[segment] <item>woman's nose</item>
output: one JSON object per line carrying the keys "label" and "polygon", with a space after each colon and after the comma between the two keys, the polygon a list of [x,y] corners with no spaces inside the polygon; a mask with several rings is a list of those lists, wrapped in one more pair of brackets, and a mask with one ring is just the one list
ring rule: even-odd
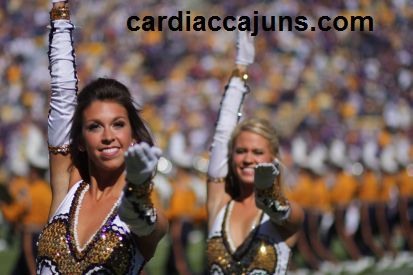
{"label": "woman's nose", "polygon": [[249,164],[254,162],[254,159],[252,154],[248,153],[247,152],[244,156],[243,162]]}
{"label": "woman's nose", "polygon": [[105,129],[103,133],[102,139],[102,143],[106,145],[107,145],[114,141],[114,136],[111,130],[109,129]]}

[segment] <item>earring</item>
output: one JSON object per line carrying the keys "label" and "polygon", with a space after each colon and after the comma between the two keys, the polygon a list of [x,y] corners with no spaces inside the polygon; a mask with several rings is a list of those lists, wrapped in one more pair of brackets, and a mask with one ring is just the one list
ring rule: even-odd
{"label": "earring", "polygon": [[136,142],[134,139],[129,146],[129,147],[133,147],[136,143]]}

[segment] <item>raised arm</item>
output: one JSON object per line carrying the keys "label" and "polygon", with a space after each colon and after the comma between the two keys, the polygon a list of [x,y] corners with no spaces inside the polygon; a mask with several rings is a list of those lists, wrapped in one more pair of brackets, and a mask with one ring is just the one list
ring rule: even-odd
{"label": "raised arm", "polygon": [[247,66],[253,62],[255,53],[253,39],[248,32],[237,32],[237,46],[236,67],[225,90],[221,104],[211,147],[209,165],[207,173],[208,177],[207,184],[207,195],[208,221],[210,225],[219,211],[226,202],[230,199],[229,195],[225,193],[225,178],[228,172],[228,143],[232,133],[239,119],[240,112],[244,97],[248,90],[245,82],[247,78],[246,70]]}
{"label": "raised arm", "polygon": [[71,123],[75,108],[77,99],[77,77],[75,67],[75,55],[73,46],[72,33],[74,27],[70,20],[70,13],[68,3],[59,1],[53,0],[53,6],[50,15],[49,54],[49,67],[51,78],[51,84],[50,107],[48,119],[48,137],[50,164],[50,180],[53,197],[50,215],[53,215],[56,209],[67,193],[69,185],[71,172],[69,172],[70,164],[69,139]]}

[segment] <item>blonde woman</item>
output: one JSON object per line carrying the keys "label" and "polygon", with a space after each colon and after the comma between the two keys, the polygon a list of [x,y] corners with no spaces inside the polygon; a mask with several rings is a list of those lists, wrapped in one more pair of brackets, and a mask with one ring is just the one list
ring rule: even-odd
{"label": "blonde woman", "polygon": [[238,124],[239,114],[244,97],[248,93],[247,80],[247,66],[253,62],[255,51],[252,38],[247,32],[239,32],[237,36],[237,50],[236,67],[227,86],[221,102],[221,106],[211,149],[211,155],[208,170],[208,197],[207,201],[209,234],[207,242],[208,269],[211,274],[286,274],[295,234],[301,226],[303,218],[302,209],[295,203],[287,200],[282,193],[282,172],[279,165],[279,147],[277,135],[275,130],[268,121],[259,119],[246,119]]}

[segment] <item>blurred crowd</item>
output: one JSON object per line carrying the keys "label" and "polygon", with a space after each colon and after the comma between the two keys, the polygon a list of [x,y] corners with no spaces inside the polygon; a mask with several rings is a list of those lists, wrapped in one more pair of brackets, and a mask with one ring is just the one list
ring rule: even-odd
{"label": "blurred crowd", "polygon": [[[227,15],[250,14],[255,10],[267,15],[304,15],[315,20],[322,15],[371,15],[374,19],[374,32],[349,31],[261,32],[256,39],[256,62],[250,66],[248,83],[251,93],[244,105],[243,115],[263,117],[273,122],[279,132],[287,195],[305,208],[306,220],[298,240],[290,269],[327,270],[332,266],[352,269],[356,272],[372,266],[387,268],[392,265],[411,262],[413,258],[413,155],[413,2],[405,0],[342,0],[338,1],[310,0],[248,1],[244,0],[174,1],[143,0],[107,1],[71,1],[75,31],[77,67],[80,89],[91,79],[101,76],[117,78],[129,87],[164,154],[160,162],[156,185],[156,199],[165,209],[171,221],[171,256],[167,264],[168,274],[194,274],[188,263],[186,247],[197,231],[205,238],[205,172],[210,144],[221,96],[234,64],[234,32],[171,32],[166,28],[161,32],[130,32],[125,25],[130,15],[176,15],[178,10],[190,10],[192,15]],[[49,0],[0,0],[0,178],[2,207],[9,206],[16,197],[8,198],[4,190],[12,190],[17,178],[29,178],[33,162],[26,148],[34,145],[28,129],[34,127],[45,135],[47,124],[49,80],[47,53]],[[334,240],[339,240],[346,255],[334,255]],[[3,223],[10,223],[3,211]]]}

